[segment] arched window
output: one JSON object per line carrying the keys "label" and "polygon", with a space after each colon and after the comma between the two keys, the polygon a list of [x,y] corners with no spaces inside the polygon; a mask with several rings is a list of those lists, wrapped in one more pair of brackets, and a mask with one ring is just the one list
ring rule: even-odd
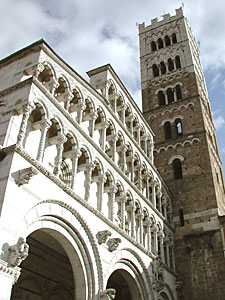
{"label": "arched window", "polygon": [[171,58],[169,58],[168,61],[168,67],[169,71],[173,71],[174,69],[174,64]]}
{"label": "arched window", "polygon": [[164,47],[163,42],[161,38],[159,38],[158,41],[158,48],[160,49]]}
{"label": "arched window", "polygon": [[180,57],[178,56],[176,56],[175,59],[176,68],[178,69],[181,68],[181,64]]}
{"label": "arched window", "polygon": [[172,163],[173,169],[174,178],[175,180],[180,179],[183,177],[182,170],[182,164],[180,159],[176,158],[177,159],[174,159]]}
{"label": "arched window", "polygon": [[167,46],[171,45],[171,42],[169,36],[167,36],[169,35],[165,36],[165,45]]}
{"label": "arched window", "polygon": [[168,87],[167,92],[168,103],[170,103],[174,102],[174,94],[171,88],[169,88]]}
{"label": "arched window", "polygon": [[183,209],[179,209],[179,216],[180,226],[184,226],[184,220]]}
{"label": "arched window", "polygon": [[167,104],[166,103],[165,100],[165,96],[163,92],[161,91],[159,91],[158,94],[158,102],[160,106],[163,105]]}
{"label": "arched window", "polygon": [[182,98],[181,88],[180,85],[176,85],[175,89],[176,91],[176,96],[177,100],[183,99]]}
{"label": "arched window", "polygon": [[175,122],[175,127],[177,136],[181,136],[183,133],[182,124],[180,119],[176,119]]}
{"label": "arched window", "polygon": [[169,139],[173,138],[172,137],[171,124],[168,120],[167,122],[164,123],[164,136],[166,140]]}
{"label": "arched window", "polygon": [[173,44],[177,43],[177,40],[176,33],[173,33],[172,36],[172,42]]}
{"label": "arched window", "polygon": [[159,70],[156,64],[155,63],[152,67],[153,71],[153,76],[155,77],[159,76]]}
{"label": "arched window", "polygon": [[156,43],[153,41],[151,43],[151,49],[152,51],[156,51],[157,49]]}
{"label": "arched window", "polygon": [[160,62],[160,66],[161,72],[162,75],[166,73],[166,66],[164,62]]}

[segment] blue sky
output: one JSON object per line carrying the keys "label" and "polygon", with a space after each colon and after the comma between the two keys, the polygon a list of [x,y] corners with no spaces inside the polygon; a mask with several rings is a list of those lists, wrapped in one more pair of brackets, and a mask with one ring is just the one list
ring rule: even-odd
{"label": "blue sky", "polygon": [[[42,38],[67,62],[87,80],[86,71],[108,63],[112,65],[136,101],[140,106],[140,78],[138,32],[136,24],[144,22],[149,25],[152,18],[161,16],[165,13],[175,14],[175,9],[182,5],[182,1],[172,0],[125,0],[121,1],[117,0],[112,1],[98,0],[65,0],[61,1],[55,0],[9,0],[1,2],[1,11],[0,26],[1,30],[0,41],[0,58],[4,57]],[[216,128],[221,157],[224,167],[225,165],[225,71],[225,20],[224,16],[225,2],[218,0],[211,1],[207,0],[183,0],[184,6],[184,12],[189,21],[196,39],[200,42],[200,54],[206,78],[214,120]]]}

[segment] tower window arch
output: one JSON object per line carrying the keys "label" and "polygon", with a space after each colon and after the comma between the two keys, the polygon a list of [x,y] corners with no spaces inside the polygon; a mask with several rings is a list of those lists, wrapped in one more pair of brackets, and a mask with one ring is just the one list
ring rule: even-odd
{"label": "tower window arch", "polygon": [[173,71],[174,69],[174,64],[171,58],[169,58],[168,61],[168,67],[169,71]]}
{"label": "tower window arch", "polygon": [[166,66],[164,62],[160,62],[160,66],[161,72],[162,75],[166,73]]}
{"label": "tower window arch", "polygon": [[171,42],[169,36],[167,36],[169,35],[165,36],[165,45],[167,46],[171,45]]}
{"label": "tower window arch", "polygon": [[155,63],[152,67],[153,71],[153,76],[155,77],[159,76],[159,70],[156,64]]}
{"label": "tower window arch", "polygon": [[159,38],[158,41],[158,48],[160,49],[164,47],[164,46],[163,42],[161,38]]}
{"label": "tower window arch", "polygon": [[176,91],[176,96],[177,100],[178,100],[182,99],[181,86],[180,85],[176,85],[175,89]]}
{"label": "tower window arch", "polygon": [[165,105],[166,104],[165,100],[165,96],[163,92],[161,91],[159,91],[158,94],[158,102],[160,106]]}
{"label": "tower window arch", "polygon": [[177,136],[181,136],[183,133],[182,125],[181,118],[180,120],[179,118],[175,120],[175,127]]}
{"label": "tower window arch", "polygon": [[151,43],[151,49],[152,51],[156,51],[157,50],[157,46],[155,42],[153,40]]}
{"label": "tower window arch", "polygon": [[169,88],[168,87],[167,92],[168,103],[170,103],[174,102],[174,94],[171,88]]}
{"label": "tower window arch", "polygon": [[177,69],[181,68],[181,64],[180,57],[178,55],[175,57],[175,61],[176,67]]}
{"label": "tower window arch", "polygon": [[177,159],[174,159],[172,163],[173,169],[174,178],[175,180],[180,179],[183,177],[182,168],[182,164],[180,159],[176,158]]}
{"label": "tower window arch", "polygon": [[172,138],[171,123],[168,121],[164,123],[164,136],[166,140],[167,140]]}
{"label": "tower window arch", "polygon": [[177,38],[176,33],[173,33],[172,36],[172,42],[173,44],[177,43]]}

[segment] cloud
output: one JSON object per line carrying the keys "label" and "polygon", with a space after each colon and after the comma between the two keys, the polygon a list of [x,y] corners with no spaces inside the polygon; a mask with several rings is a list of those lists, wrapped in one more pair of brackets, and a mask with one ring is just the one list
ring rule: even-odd
{"label": "cloud", "polygon": [[222,115],[218,115],[220,116],[214,117],[214,123],[215,127],[217,130],[224,127],[225,123],[225,120],[223,116]]}

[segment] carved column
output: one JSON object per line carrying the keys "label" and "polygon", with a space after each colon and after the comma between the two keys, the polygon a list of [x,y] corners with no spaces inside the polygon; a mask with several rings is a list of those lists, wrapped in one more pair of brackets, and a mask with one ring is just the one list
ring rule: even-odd
{"label": "carved column", "polygon": [[121,120],[124,125],[125,123],[125,105],[123,104],[119,107],[121,107]]}
{"label": "carved column", "polygon": [[53,174],[57,176],[59,174],[60,166],[62,161],[63,145],[66,141],[66,137],[64,135],[60,135],[62,136],[59,136],[57,140],[58,140],[58,142],[56,146],[57,148],[57,155],[55,159],[55,164],[53,172]]}
{"label": "carved column", "polygon": [[41,136],[39,145],[38,149],[37,158],[38,161],[42,161],[43,160],[44,148],[45,145],[47,132],[52,123],[49,119],[44,119],[41,123]]}
{"label": "carved column", "polygon": [[34,75],[37,79],[39,75],[43,72],[45,67],[44,66],[42,63],[39,63],[36,68],[34,74]]}
{"label": "carved column", "polygon": [[[150,247],[150,251],[154,254],[156,254],[157,244],[156,232],[156,228],[155,224],[152,224],[151,222],[150,228],[151,240]],[[152,240],[153,238],[153,242]]]}
{"label": "carved column", "polygon": [[160,231],[158,234],[159,239],[160,243],[161,254],[161,258],[162,262],[166,263],[165,262],[165,258],[164,249],[163,245],[164,233]]}
{"label": "carved column", "polygon": [[55,79],[53,79],[52,82],[51,90],[50,91],[53,96],[55,96],[55,92],[56,90],[59,86],[59,82]]}
{"label": "carved column", "polygon": [[158,184],[156,180],[153,180],[150,184],[152,188],[152,202],[154,206],[155,208],[156,206],[156,193],[155,188],[157,184]]}
{"label": "carved column", "polygon": [[100,129],[101,131],[101,135],[100,146],[104,151],[105,147],[106,136],[106,132],[107,124],[105,122],[102,124],[102,128]]}
{"label": "carved column", "polygon": [[75,149],[75,150],[73,154],[72,161],[72,173],[71,184],[71,188],[74,189],[76,175],[77,173],[77,166],[78,160],[82,153],[79,149]]}
{"label": "carved column", "polygon": [[138,126],[140,125],[136,126],[137,138],[137,142],[139,146],[140,144],[140,126]]}
{"label": "carved column", "polygon": [[150,196],[149,189],[149,182],[150,176],[148,173],[146,176],[146,197],[149,201]]}
{"label": "carved column", "polygon": [[158,200],[158,209],[161,213],[162,211],[162,207],[161,203],[162,199],[162,194],[161,190],[158,189],[156,192],[156,193]]}
{"label": "carved column", "polygon": [[81,124],[82,120],[83,111],[85,110],[86,106],[84,103],[80,102],[77,106],[78,107],[77,112],[77,120],[78,124]]}
{"label": "carved column", "polygon": [[97,210],[102,211],[102,201],[104,186],[105,180],[106,182],[106,177],[103,175],[98,175],[100,176],[95,176],[92,180],[92,182],[96,182],[97,184],[97,202],[98,200],[97,205]]}
{"label": "carved column", "polygon": [[94,169],[95,165],[91,163],[86,166],[85,175],[85,200],[88,201],[90,197],[90,192],[91,178],[92,170]]}
{"label": "carved column", "polygon": [[125,196],[123,195],[124,196],[115,197],[115,201],[119,203],[120,203],[120,228],[124,230],[125,228]]}
{"label": "carved column", "polygon": [[35,107],[36,106],[32,103],[28,103],[23,106],[23,115],[17,140],[17,144],[21,146],[23,143],[25,136],[27,125],[28,120],[30,115],[32,111]]}
{"label": "carved column", "polygon": [[92,114],[91,112],[89,123],[89,133],[90,137],[93,137],[94,131],[95,121],[98,116],[97,114],[93,112]]}

